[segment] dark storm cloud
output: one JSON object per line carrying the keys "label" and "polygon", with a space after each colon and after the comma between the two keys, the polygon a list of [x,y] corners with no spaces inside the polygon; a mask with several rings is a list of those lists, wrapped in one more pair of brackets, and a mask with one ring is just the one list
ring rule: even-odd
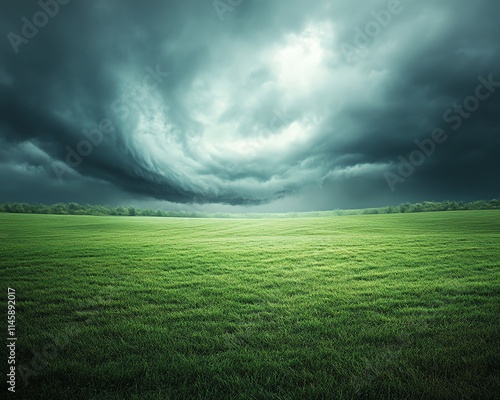
{"label": "dark storm cloud", "polygon": [[[430,199],[468,199],[499,196],[498,167],[494,160],[500,148],[498,111],[500,100],[500,87],[453,131],[448,110],[474,94],[480,77],[500,81],[497,20],[500,5],[492,1],[377,1],[351,3],[342,1],[149,1],[145,3],[126,1],[71,2],[25,1],[5,3],[0,18],[4,39],[0,45],[0,173],[1,200],[107,202],[155,199],[181,203],[265,204],[274,201],[276,205],[258,209],[304,209],[372,206]],[[429,138],[436,127],[445,130],[448,138],[410,175],[389,188],[387,174],[398,175],[399,157],[408,157],[417,148],[414,141]],[[26,21],[45,22],[32,37],[26,38]],[[54,14],[41,21],[43,9]]]}

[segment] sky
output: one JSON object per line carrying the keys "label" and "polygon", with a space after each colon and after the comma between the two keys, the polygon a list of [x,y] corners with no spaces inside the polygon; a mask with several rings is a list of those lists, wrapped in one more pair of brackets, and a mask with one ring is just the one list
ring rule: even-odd
{"label": "sky", "polygon": [[56,203],[61,202],[120,205],[179,210],[239,212],[281,212],[373,207],[425,201],[490,199],[499,197],[500,108],[500,2],[493,0],[392,0],[388,1],[304,0],[150,0],[145,2],[109,0],[20,0],[1,3],[0,17],[0,202]]}

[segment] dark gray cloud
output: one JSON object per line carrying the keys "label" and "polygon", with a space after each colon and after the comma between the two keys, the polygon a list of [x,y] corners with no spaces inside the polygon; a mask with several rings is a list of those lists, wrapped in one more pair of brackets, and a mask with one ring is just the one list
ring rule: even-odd
{"label": "dark gray cloud", "polygon": [[[499,130],[500,80],[500,52],[498,48],[500,3],[492,1],[362,1],[351,4],[344,1],[261,1],[257,0],[183,1],[40,1],[8,2],[1,6],[0,21],[4,36],[0,46],[0,201],[124,203],[132,202],[165,207],[196,203],[209,210],[299,210],[373,206],[425,200],[492,198],[499,196],[498,165],[495,160],[500,148]],[[420,150],[414,140],[427,141],[439,127],[447,139],[434,145],[430,155],[414,153]],[[411,173],[401,174],[401,157],[413,164]]]}

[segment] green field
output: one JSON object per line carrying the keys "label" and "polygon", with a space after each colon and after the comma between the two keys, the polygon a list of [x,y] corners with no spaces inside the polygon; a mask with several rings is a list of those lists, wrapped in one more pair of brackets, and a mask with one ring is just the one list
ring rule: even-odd
{"label": "green field", "polygon": [[[5,306],[8,286],[16,290],[17,376],[16,398],[33,399],[395,399],[499,399],[500,382],[500,211],[460,211],[450,212],[283,219],[208,219],[0,214],[0,264]],[[4,346],[3,371],[7,372],[7,354]]]}

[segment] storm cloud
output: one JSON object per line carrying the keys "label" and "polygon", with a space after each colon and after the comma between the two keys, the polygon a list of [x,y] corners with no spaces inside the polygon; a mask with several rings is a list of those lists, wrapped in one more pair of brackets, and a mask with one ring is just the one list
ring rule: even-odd
{"label": "storm cloud", "polygon": [[[499,3],[491,0],[395,1],[264,1],[260,0],[124,1],[43,0],[7,2],[1,5],[0,90],[0,201],[117,203],[204,204],[208,207],[252,206],[249,210],[299,210],[381,206],[409,201],[490,198],[499,197],[500,97]],[[434,131],[442,132],[440,140],[429,145]],[[428,143],[427,152],[417,143]]]}

